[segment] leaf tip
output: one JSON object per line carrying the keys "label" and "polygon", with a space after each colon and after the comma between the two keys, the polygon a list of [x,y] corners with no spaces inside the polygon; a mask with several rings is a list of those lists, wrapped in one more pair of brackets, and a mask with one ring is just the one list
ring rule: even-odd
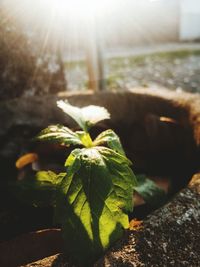
{"label": "leaf tip", "polygon": [[59,100],[55,103],[57,103],[57,107],[58,107],[64,111],[65,110],[68,103],[68,101],[60,100]]}

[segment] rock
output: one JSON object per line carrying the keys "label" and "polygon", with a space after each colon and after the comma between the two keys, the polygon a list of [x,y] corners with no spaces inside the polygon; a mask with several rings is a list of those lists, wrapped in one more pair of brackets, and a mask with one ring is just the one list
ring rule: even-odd
{"label": "rock", "polygon": [[[106,253],[104,257],[97,262],[93,267],[125,267],[130,266],[137,267],[148,266],[146,267],[175,266],[184,266],[188,267],[193,266],[199,266],[200,258],[200,245],[199,241],[200,237],[200,174],[193,175],[193,177],[188,187],[182,190],[167,204],[158,210],[149,215],[144,221],[141,229],[137,231],[127,231],[121,240],[115,244],[113,248]],[[21,265],[25,267],[73,267],[61,254],[58,254],[27,265]]]}
{"label": "rock", "polygon": [[105,257],[96,263],[94,267],[107,266],[167,266],[199,266],[200,258],[200,246],[199,242],[200,234],[200,174],[196,174],[191,181],[188,187],[179,192],[170,202],[160,209],[154,212],[145,219],[143,224],[143,228],[137,232],[133,231],[128,231],[122,240],[111,249],[105,256]]}
{"label": "rock", "polygon": [[23,263],[28,263],[34,260],[41,259],[44,255],[48,256],[57,253],[61,250],[62,246],[62,241],[60,231],[60,229],[46,229],[44,230],[38,231],[22,235],[18,237],[13,240],[5,242],[0,244],[0,266],[5,267],[13,267],[21,265]]}
{"label": "rock", "polygon": [[[199,245],[200,229],[200,177],[198,173],[199,167],[200,123],[200,96],[185,93],[181,94],[172,92],[141,89],[133,92],[115,93],[108,92],[95,94],[89,93],[78,95],[49,96],[41,98],[37,97],[15,100],[0,104],[0,116],[2,120],[2,126],[0,130],[0,148],[6,147],[10,138],[4,139],[7,134],[14,133],[14,129],[19,129],[17,133],[22,140],[27,140],[34,133],[52,123],[62,123],[75,127],[72,121],[58,110],[55,103],[57,99],[66,98],[73,104],[80,106],[95,104],[105,107],[111,112],[112,122],[105,122],[101,127],[113,127],[120,136],[128,155],[133,160],[136,171],[145,171],[150,173],[163,175],[167,173],[177,186],[176,191],[184,187],[169,203],[149,215],[144,221],[142,230],[136,231],[127,231],[122,239],[97,262],[95,266],[198,266],[200,261],[200,249]],[[71,266],[60,254],[31,264],[21,266],[63,266]],[[21,129],[28,128],[29,134],[21,135]],[[18,141],[18,147],[20,147],[23,141]],[[160,117],[168,119],[160,121]]]}
{"label": "rock", "polygon": [[[29,140],[36,135],[39,131],[48,125],[61,123],[73,127],[77,127],[71,119],[56,107],[56,100],[67,98],[71,104],[82,106],[93,104],[104,106],[110,111],[112,120],[108,121],[101,125],[100,129],[104,129],[112,127],[120,136],[128,157],[134,162],[134,170],[141,172],[148,172],[153,175],[167,171],[170,175],[175,171],[176,175],[180,175],[180,171],[186,175],[192,175],[191,170],[195,168],[197,152],[197,146],[200,142],[199,106],[200,102],[200,98],[189,94],[182,94],[165,92],[159,93],[155,90],[150,93],[150,90],[145,89],[132,92],[117,93],[107,92],[94,94],[88,93],[77,95],[64,94],[61,96],[30,97],[13,100],[0,104],[0,117],[2,118],[0,132],[0,158],[2,163],[0,166],[4,172],[12,176],[13,162],[24,152],[32,152],[32,147]],[[163,122],[158,119],[162,116],[166,117],[178,122],[177,124]],[[167,169],[165,163],[168,162]]]}

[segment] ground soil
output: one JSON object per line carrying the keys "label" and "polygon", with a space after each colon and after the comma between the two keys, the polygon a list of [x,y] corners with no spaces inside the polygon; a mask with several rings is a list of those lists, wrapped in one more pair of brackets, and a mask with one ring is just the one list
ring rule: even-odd
{"label": "ground soil", "polygon": [[[183,91],[196,93],[200,93],[200,43],[193,44],[187,43],[173,43],[171,44],[164,44],[140,47],[124,48],[118,50],[112,53],[112,51],[105,56],[105,78],[108,89],[116,89],[120,91],[132,88],[145,87],[153,89],[164,88],[175,90],[179,92]],[[81,61],[79,62],[75,62],[67,68],[68,89],[74,91],[87,88],[87,68],[85,63]]]}

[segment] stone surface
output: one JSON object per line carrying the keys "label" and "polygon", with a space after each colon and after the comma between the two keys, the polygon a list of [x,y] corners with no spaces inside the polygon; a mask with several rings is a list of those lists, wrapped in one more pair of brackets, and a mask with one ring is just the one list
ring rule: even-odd
{"label": "stone surface", "polygon": [[98,262],[95,266],[167,266],[199,266],[200,258],[200,243],[199,245],[200,232],[200,174],[196,174],[193,178],[189,186],[176,195],[168,204],[151,214],[144,220],[143,227],[139,232],[128,232],[124,239],[110,251],[106,255],[103,259]]}
{"label": "stone surface", "polygon": [[0,266],[5,267],[11,267],[18,266],[23,263],[27,263],[44,257],[43,255],[49,256],[53,254],[57,253],[61,251],[63,245],[61,236],[60,229],[47,229],[43,230],[37,231],[30,233],[21,235],[12,240],[7,241],[0,244]]}
{"label": "stone surface", "polygon": [[[1,120],[0,137],[0,156],[2,164],[2,170],[7,170],[6,166],[10,161],[14,161],[23,153],[30,150],[30,139],[36,135],[39,131],[50,124],[56,124],[61,123],[73,127],[77,127],[68,116],[62,113],[56,106],[56,100],[67,98],[73,105],[83,106],[91,104],[96,104],[106,107],[111,113],[111,121],[105,122],[100,125],[100,130],[111,127],[118,133],[121,139],[128,156],[134,163],[135,170],[146,172],[147,170],[153,174],[154,170],[162,172],[166,170],[166,161],[168,161],[168,165],[167,169],[170,174],[176,169],[190,165],[196,164],[195,159],[198,146],[200,142],[200,119],[199,112],[200,98],[189,94],[180,94],[166,91],[161,93],[148,90],[139,90],[134,92],[114,93],[106,92],[97,94],[87,93],[79,95],[46,96],[42,97],[23,98],[10,101],[0,104],[0,116]],[[171,119],[178,123],[165,123],[159,119],[164,116]],[[191,170],[197,166],[189,166]],[[186,174],[189,170],[184,170]]]}
{"label": "stone surface", "polygon": [[[73,104],[81,106],[92,104],[104,105],[111,113],[112,119],[110,123],[105,122],[102,127],[112,127],[121,134],[122,140],[126,148],[134,149],[135,165],[138,170],[147,170],[151,167],[152,172],[162,166],[161,170],[182,185],[181,179],[186,184],[191,180],[188,186],[175,195],[168,203],[145,218],[142,229],[138,231],[127,231],[122,239],[97,262],[95,266],[199,266],[200,258],[200,248],[199,244],[200,232],[200,174],[196,174],[191,181],[192,174],[198,173],[199,167],[200,121],[200,97],[185,93],[181,94],[167,91],[151,91],[143,89],[132,92],[118,93],[110,93],[74,95],[51,96],[40,98],[27,98],[11,101],[0,105],[0,116],[2,120],[2,125],[0,132],[1,157],[6,157],[1,151],[8,151],[10,141],[4,137],[14,131],[22,139],[18,139],[13,143],[19,145],[15,151],[11,145],[10,153],[16,156],[23,140],[29,138],[33,130],[37,131],[51,123],[63,123],[73,127],[72,121],[58,110],[55,103],[58,98],[66,98]],[[31,264],[21,266],[52,266],[67,267],[72,266],[59,254]],[[161,122],[160,117],[170,118],[176,122],[175,124]],[[28,133],[22,134],[21,129],[27,129]],[[154,141],[155,145],[151,146]]]}
{"label": "stone surface", "polygon": [[[179,192],[171,201],[163,207],[149,215],[144,221],[141,229],[137,231],[127,231],[124,236],[108,253],[93,266],[97,267],[132,267],[153,266],[158,267],[162,266],[166,267],[171,266],[185,266],[189,267],[194,266],[199,266],[200,258],[200,245],[199,241],[200,237],[200,174],[195,174],[188,187]],[[73,267],[63,257],[61,253],[27,265],[23,265],[23,267]]]}

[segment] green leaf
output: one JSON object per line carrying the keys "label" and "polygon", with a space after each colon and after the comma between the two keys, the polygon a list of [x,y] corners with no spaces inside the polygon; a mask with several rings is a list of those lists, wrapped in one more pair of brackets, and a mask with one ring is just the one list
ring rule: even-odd
{"label": "green leaf", "polygon": [[132,210],[132,203],[133,187],[135,184],[135,178],[129,166],[130,162],[127,158],[112,150],[104,147],[97,147],[93,148],[75,149],[66,161],[67,170],[67,174],[61,183],[57,201],[56,214],[57,219],[62,225],[66,251],[74,261],[82,266],[89,266],[114,242],[123,235],[123,229],[128,228],[129,222],[127,212]]}
{"label": "green leaf", "polygon": [[98,146],[107,144],[109,148],[110,148],[117,152],[122,154],[125,155],[125,153],[122,146],[119,138],[115,132],[113,130],[109,129],[110,130],[107,130],[98,135],[96,139],[94,141],[94,146]]}
{"label": "green leaf", "polygon": [[96,106],[92,105],[81,108],[76,107],[72,105],[65,101],[59,100],[61,101],[57,101],[57,106],[60,108],[67,114],[76,121],[79,126],[86,132],[88,132],[89,128],[96,124],[98,122],[110,118],[110,115],[108,111],[103,107]]}
{"label": "green leaf", "polygon": [[52,125],[47,128],[41,131],[39,135],[36,138],[36,140],[45,141],[49,141],[61,144],[68,145],[82,145],[82,143],[79,137],[76,133],[72,131],[67,127],[65,127],[61,125]]}
{"label": "green leaf", "polygon": [[51,171],[39,171],[38,173],[37,171],[35,178],[35,182],[48,183],[52,185],[52,186],[57,185],[60,183],[66,174],[67,173],[61,173],[57,175],[57,174]]}
{"label": "green leaf", "polygon": [[114,151],[108,148],[102,147],[96,147],[103,157],[104,161],[105,161],[110,173],[112,182],[114,187],[114,189],[118,198],[122,202],[123,210],[128,213],[128,212],[132,212],[133,208],[133,201],[132,203],[133,195],[133,189],[137,184],[137,180],[131,168],[130,167],[132,164],[130,160],[125,156]]}
{"label": "green leaf", "polygon": [[40,207],[46,207],[53,206],[55,205],[57,188],[58,185],[62,180],[66,174],[67,173],[61,173],[57,175],[51,171],[40,171],[33,177],[31,177],[25,180],[19,181],[11,185],[11,187],[14,191],[14,193],[19,200],[23,202],[28,203],[33,206]]}
{"label": "green leaf", "polygon": [[137,175],[137,186],[134,187],[134,190],[143,197],[144,201],[149,205],[155,207],[159,206],[164,202],[166,201],[166,195],[165,191],[156,185],[155,182],[149,179],[144,175]]}
{"label": "green leaf", "polygon": [[80,139],[83,145],[83,146],[87,147],[91,147],[93,146],[93,142],[91,138],[89,133],[82,131],[76,131],[76,133]]}

